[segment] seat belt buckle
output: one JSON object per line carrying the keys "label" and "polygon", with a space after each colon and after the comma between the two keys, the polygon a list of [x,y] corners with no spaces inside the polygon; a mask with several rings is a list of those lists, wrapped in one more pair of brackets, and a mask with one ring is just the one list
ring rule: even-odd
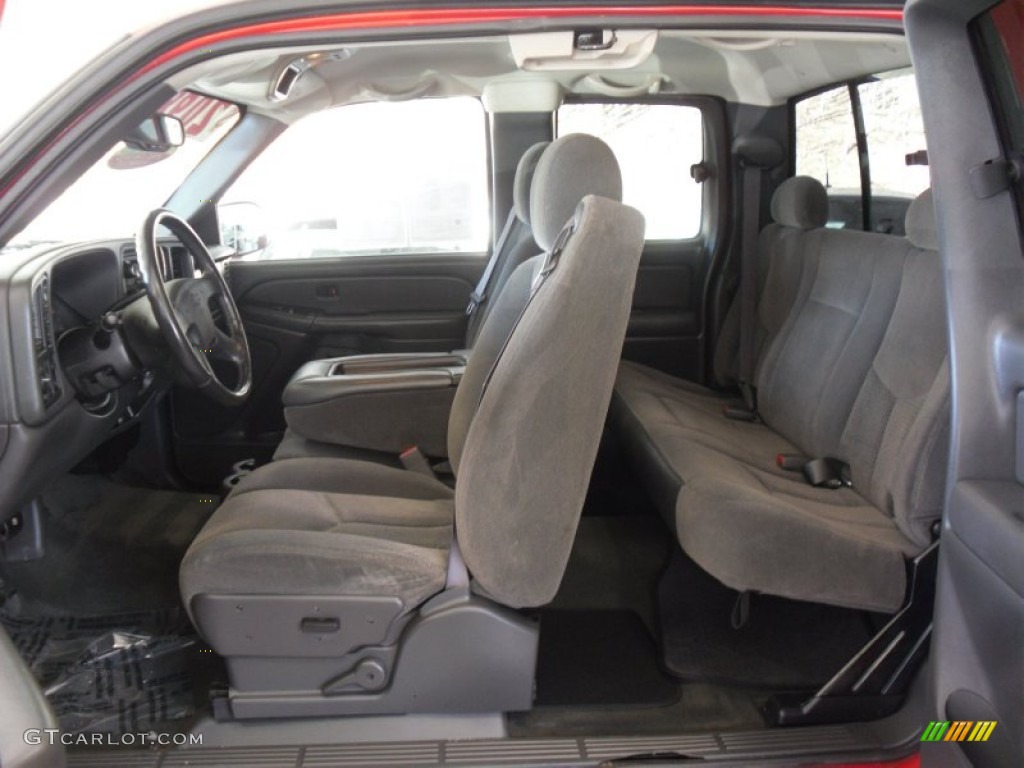
{"label": "seat belt buckle", "polygon": [[399,455],[399,459],[402,465],[405,470],[428,476],[436,479],[436,475],[432,467],[426,457],[416,445],[405,448]]}
{"label": "seat belt buckle", "polygon": [[787,471],[802,471],[809,461],[807,456],[800,454],[794,454],[780,453],[776,455],[776,465],[781,469]]}
{"label": "seat belt buckle", "polygon": [[812,487],[821,487],[836,490],[846,487],[852,487],[852,478],[849,467],[846,463],[834,458],[819,458],[807,462],[803,468],[804,477]]}
{"label": "seat belt buckle", "polygon": [[752,423],[760,423],[760,416],[755,411],[739,406],[727,406],[723,408],[723,414],[727,419]]}
{"label": "seat belt buckle", "polygon": [[469,302],[466,308],[465,313],[467,316],[472,315],[480,304],[482,304],[486,297],[487,296],[474,290],[470,295]]}

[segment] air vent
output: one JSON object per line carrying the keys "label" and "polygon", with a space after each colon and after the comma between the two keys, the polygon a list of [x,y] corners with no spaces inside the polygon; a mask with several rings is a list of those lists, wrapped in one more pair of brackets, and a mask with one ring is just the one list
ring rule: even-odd
{"label": "air vent", "polygon": [[173,246],[169,249],[170,255],[171,271],[170,273],[173,278],[192,278],[197,276],[195,264],[194,260],[188,250],[181,246]]}
{"label": "air vent", "polygon": [[49,280],[45,274],[33,290],[32,315],[33,348],[35,355],[37,381],[44,404],[47,408],[60,399],[61,389],[57,374],[57,365],[53,327],[53,315],[51,307]]}
{"label": "air vent", "polygon": [[352,53],[346,49],[339,49],[328,53],[322,52],[312,53],[289,64],[280,74],[270,92],[269,97],[271,101],[283,101],[288,98],[299,79],[307,71],[317,66],[329,62],[348,60]]}
{"label": "air vent", "polygon": [[282,101],[286,99],[294,86],[303,73],[309,69],[311,65],[306,59],[300,59],[287,66],[281,73],[276,82],[272,90],[270,98],[274,101]]}
{"label": "air vent", "polygon": [[164,281],[172,279],[175,277],[174,263],[171,249],[165,246],[158,246],[157,251],[157,260],[160,273]]}
{"label": "air vent", "polygon": [[[173,279],[194,276],[195,269],[193,260],[187,250],[180,246],[166,246],[162,245],[157,247],[157,263],[161,278],[165,281]],[[131,294],[144,289],[145,285],[145,280],[139,263],[137,251],[134,246],[126,246],[121,249],[122,268],[125,285],[126,294]]]}
{"label": "air vent", "polygon": [[125,246],[121,251],[122,274],[124,282],[124,292],[126,296],[130,296],[145,289],[145,282],[139,265],[137,251],[133,246]]}

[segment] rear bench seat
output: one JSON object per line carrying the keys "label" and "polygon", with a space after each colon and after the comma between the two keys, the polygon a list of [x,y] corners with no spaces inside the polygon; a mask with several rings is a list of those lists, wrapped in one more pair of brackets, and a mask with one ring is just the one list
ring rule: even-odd
{"label": "rear bench seat", "polygon": [[[902,605],[906,586],[905,560],[930,544],[932,525],[941,515],[949,426],[949,377],[944,294],[930,191],[916,199],[907,214],[907,238],[825,228],[824,190],[813,180],[798,177],[781,184],[772,201],[773,222],[759,238],[762,291],[758,308],[758,358],[755,373],[760,424],[726,419],[721,395],[632,363],[621,364],[612,409],[613,421],[683,548],[699,565],[732,589],[891,613]],[[800,473],[778,468],[778,454],[835,458],[848,465],[852,486],[834,490],[811,486]]]}

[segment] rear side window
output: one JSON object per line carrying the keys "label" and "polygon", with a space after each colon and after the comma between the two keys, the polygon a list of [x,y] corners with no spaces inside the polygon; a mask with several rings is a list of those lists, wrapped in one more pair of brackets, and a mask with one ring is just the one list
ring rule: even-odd
{"label": "rear side window", "polygon": [[596,136],[607,142],[614,152],[622,169],[624,202],[639,209],[646,219],[646,236],[648,240],[677,240],[693,238],[700,234],[702,214],[702,187],[691,180],[690,167],[703,161],[703,118],[699,108],[684,105],[658,104],[570,103],[560,107],[557,113],[557,134],[585,133]]}
{"label": "rear side window", "polygon": [[828,189],[830,201],[830,226],[861,229],[903,235],[905,211],[912,200],[929,186],[924,130],[916,84],[912,72],[902,71],[881,75],[861,82],[845,84],[800,100],[794,104],[793,116],[795,128],[795,171],[818,178]]}
{"label": "rear side window", "polygon": [[[1024,36],[1020,33],[1024,25],[1024,0],[1005,0],[977,21],[978,38],[983,59],[987,65],[985,69],[1001,129],[1006,152],[1024,153]],[[1019,207],[1024,213],[1024,192],[1018,183],[1015,190]]]}
{"label": "rear side window", "polygon": [[479,100],[462,97],[350,105],[313,114],[293,124],[251,164],[222,199],[221,204],[254,203],[260,207],[270,243],[262,257],[279,259],[383,254],[485,252],[488,247],[490,224],[485,114]]}
{"label": "rear side window", "polygon": [[928,168],[924,161],[926,149],[924,130],[916,82],[912,73],[902,73],[896,76],[885,77],[856,85],[863,117],[870,176],[870,230],[903,234],[906,209],[915,197],[929,187],[930,181]]}
{"label": "rear side window", "polygon": [[863,222],[862,211],[862,191],[857,136],[849,88],[845,85],[804,99],[796,103],[794,113],[796,129],[796,174],[812,176],[822,182],[828,191],[830,200],[830,226],[861,228]]}

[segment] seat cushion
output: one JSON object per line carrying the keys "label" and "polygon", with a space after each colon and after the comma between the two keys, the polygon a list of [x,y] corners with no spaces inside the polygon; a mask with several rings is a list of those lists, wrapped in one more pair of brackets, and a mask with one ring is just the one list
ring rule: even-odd
{"label": "seat cushion", "polygon": [[800,473],[756,468],[682,437],[661,446],[674,457],[684,479],[676,501],[675,519],[680,545],[695,561],[729,587],[846,607],[886,612],[896,611],[904,601],[906,583],[904,559],[916,555],[921,548],[902,534],[894,521],[852,489],[831,490],[809,486]]}
{"label": "seat cushion", "polygon": [[282,439],[273,455],[274,461],[292,458],[338,458],[371,461],[382,464],[396,467],[400,464],[394,455],[363,450],[309,439],[300,434],[289,427],[285,431]]}
{"label": "seat cushion", "polygon": [[453,498],[453,490],[430,476],[372,462],[333,457],[304,457],[278,460],[260,467],[242,479],[231,494],[231,498],[257,490],[283,490],[287,489],[428,500]]}
{"label": "seat cushion", "polygon": [[[632,414],[634,429],[640,430],[644,438],[660,446],[663,440],[672,440],[683,436],[757,467],[772,470],[775,466],[775,457],[781,453],[795,453],[799,451],[790,442],[762,424],[729,419],[722,413],[727,406],[744,407],[741,400],[633,363],[622,363],[616,382],[617,407],[626,409]],[[674,466],[677,474],[681,470],[671,458],[666,456],[667,464]]]}
{"label": "seat cushion", "polygon": [[722,406],[735,402],[714,392],[633,364],[622,364],[616,387],[616,423],[643,452],[641,474],[667,521],[673,526],[684,550],[705,569],[729,587],[842,606],[890,612],[899,608],[905,593],[904,555],[914,556],[921,548],[902,534],[893,520],[853,490],[814,489],[804,481],[802,473],[780,470],[775,463],[777,453],[800,453],[798,448],[763,424],[729,420],[722,415]]}
{"label": "seat cushion", "polygon": [[450,489],[426,476],[364,462],[324,459],[294,459],[274,463],[247,477],[213,515],[187,551],[180,570],[180,588],[187,608],[201,594],[395,596],[410,610],[444,588],[452,530],[453,506]]}

